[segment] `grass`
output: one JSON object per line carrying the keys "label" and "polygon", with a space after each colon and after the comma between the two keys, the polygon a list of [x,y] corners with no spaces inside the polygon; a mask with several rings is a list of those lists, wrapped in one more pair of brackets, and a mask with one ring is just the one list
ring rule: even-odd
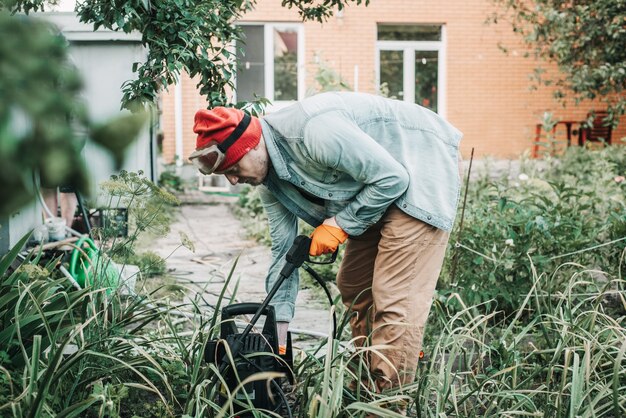
{"label": "grass", "polygon": [[[623,325],[626,306],[623,281],[620,277],[598,283],[595,272],[576,266],[580,270],[572,276],[566,288],[556,295],[545,291],[554,275],[536,274],[533,288],[517,311],[511,316],[502,318],[496,310],[485,314],[482,306],[466,306],[459,300],[463,308],[454,312],[448,311],[445,305],[436,303],[431,314],[429,343],[425,346],[426,356],[420,363],[416,382],[399,390],[376,394],[363,387],[360,394],[353,398],[343,390],[347,382],[358,377],[346,368],[346,364],[361,355],[362,351],[351,346],[345,351],[334,341],[326,342],[326,355],[307,354],[297,370],[303,386],[300,409],[316,410],[315,416],[346,416],[381,403],[393,402],[400,396],[407,397],[414,415],[422,417],[456,416],[465,417],[500,416],[542,416],[565,417],[588,416],[626,416],[626,330]],[[621,304],[617,307],[610,301],[616,294]],[[306,393],[319,394],[312,399]]]}
{"label": "grass", "polygon": [[[483,417],[626,417],[626,296],[623,276],[626,250],[611,248],[610,257],[578,253],[547,264],[538,251],[513,259],[529,278],[524,291],[502,278],[502,289],[514,295],[505,311],[492,297],[473,300],[467,289],[439,288],[430,315],[424,347],[425,357],[420,361],[415,383],[379,394],[370,389],[370,379],[364,359],[381,347],[357,347],[349,340],[348,317],[340,315],[338,339],[327,338],[305,351],[297,351],[294,366],[296,385],[289,394],[294,417],[362,417],[369,413],[392,417],[391,408],[405,404],[413,415],[421,417]],[[226,296],[236,270],[236,259],[216,302],[207,303],[201,288],[177,284],[187,297],[178,301],[170,297],[166,284],[152,282],[137,294],[126,295],[96,286],[76,291],[58,269],[61,259],[45,260],[41,254],[31,254],[22,261],[18,252],[27,237],[0,261],[0,417],[161,417],[232,416],[233,392],[226,403],[216,397],[222,379],[216,366],[203,360],[204,346],[219,335],[221,306],[232,301],[234,295]],[[160,193],[135,176],[128,175],[109,187],[139,205],[133,231],[139,227],[157,234],[167,231],[163,224],[151,228],[161,204],[145,205],[142,196]],[[132,235],[118,257],[132,256],[138,235]],[[609,238],[621,231],[620,211],[610,213],[616,220]],[[499,226],[491,231],[511,231],[504,211]],[[603,190],[614,191],[624,186],[607,182]],[[277,416],[271,412],[254,410],[255,416]],[[500,289],[497,273],[493,278],[492,291]],[[489,247],[486,237],[474,248]],[[502,265],[489,266],[489,271],[510,267]],[[499,186],[490,185],[490,199]],[[354,391],[349,388],[353,381],[361,382]],[[251,379],[265,379],[271,376],[258,374]],[[590,197],[593,189],[582,184]],[[484,264],[473,264],[478,273]],[[611,165],[600,165],[605,173]],[[610,207],[620,208],[618,199]]]}
{"label": "grass", "polygon": [[[424,359],[420,364],[415,384],[378,394],[361,385],[355,393],[347,389],[351,381],[368,377],[362,358],[378,347],[356,348],[351,341],[325,340],[312,349],[298,353],[294,369],[297,385],[292,395],[294,416],[345,417],[376,413],[393,416],[386,407],[403,401],[419,417],[462,416],[543,416],[562,417],[626,415],[626,331],[623,324],[626,307],[623,278],[606,276],[580,266],[564,265],[559,268],[577,268],[565,288],[555,294],[550,283],[557,273],[534,273],[533,287],[515,313],[505,318],[496,311],[485,313],[482,305],[466,306],[458,295],[459,310],[437,301],[431,315]],[[96,417],[115,416],[229,416],[228,406],[215,402],[215,388],[208,385],[217,368],[202,361],[203,347],[207,340],[216,337],[220,322],[217,310],[206,307],[199,297],[184,305],[173,305],[149,295],[126,298],[94,288],[76,291],[63,279],[55,278],[53,262],[38,270],[19,268],[10,273],[6,257],[0,265],[7,267],[0,291],[2,361],[0,368],[0,415],[17,417],[74,416]],[[345,333],[347,318],[340,320],[340,334]],[[217,305],[227,302],[223,291]],[[37,264],[35,255],[25,265]],[[226,282],[231,282],[236,264]]]}
{"label": "grass", "polygon": [[[425,357],[420,363],[416,383],[398,392],[375,394],[362,387],[356,397],[341,389],[356,376],[344,366],[364,354],[351,345],[326,342],[323,349],[332,351],[306,353],[298,370],[301,383],[298,409],[302,416],[358,416],[354,408],[393,401],[393,396],[408,396],[413,414],[424,417],[455,416],[539,416],[552,417],[599,416],[615,417],[626,416],[624,390],[626,375],[624,359],[626,299],[624,291],[626,212],[623,176],[626,168],[626,147],[612,147],[596,151],[573,148],[558,158],[550,157],[539,163],[525,159],[520,160],[520,173],[477,176],[470,184],[470,201],[463,234],[456,227],[425,337]],[[242,196],[243,215],[254,220],[255,226],[251,233],[267,240],[260,203],[252,192]],[[368,369],[362,364],[357,369],[362,372]],[[456,262],[456,277],[451,277]]]}

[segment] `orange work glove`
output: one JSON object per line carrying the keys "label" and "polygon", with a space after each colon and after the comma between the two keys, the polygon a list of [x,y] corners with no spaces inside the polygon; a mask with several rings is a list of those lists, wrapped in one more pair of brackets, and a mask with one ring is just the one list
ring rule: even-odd
{"label": "orange work glove", "polygon": [[348,237],[348,234],[340,228],[326,224],[322,224],[314,230],[311,236],[312,241],[310,247],[309,254],[312,256],[318,256],[323,254],[332,253],[336,250],[339,245],[345,242]]}

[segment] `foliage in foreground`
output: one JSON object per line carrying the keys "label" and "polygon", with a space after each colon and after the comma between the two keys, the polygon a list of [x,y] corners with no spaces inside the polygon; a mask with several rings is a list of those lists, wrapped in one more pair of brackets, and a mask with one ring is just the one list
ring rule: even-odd
{"label": "foliage in foreground", "polygon": [[[519,269],[528,269],[528,288],[516,308],[505,314],[493,303],[470,303],[463,295],[440,291],[431,315],[424,346],[426,356],[420,363],[416,383],[381,394],[371,392],[367,383],[370,378],[361,359],[375,354],[379,347],[357,348],[344,338],[322,340],[317,347],[300,353],[295,362],[296,386],[291,396],[294,417],[363,417],[367,412],[393,416],[385,407],[404,401],[419,417],[460,416],[464,417],[530,415],[550,417],[591,416],[623,416],[626,412],[626,297],[623,273],[625,253],[619,255],[604,262],[605,271],[585,268],[572,262],[558,264],[551,271],[543,267],[538,274],[531,252]],[[216,387],[210,384],[217,368],[202,361],[205,341],[216,338],[220,326],[219,310],[236,267],[236,260],[216,303],[208,303],[201,285],[189,285],[187,302],[176,305],[147,293],[124,295],[122,291],[108,292],[97,285],[76,291],[57,268],[59,259],[45,260],[38,254],[32,254],[22,261],[19,255],[20,242],[0,263],[0,415],[18,417],[230,416],[229,408],[215,402]],[[109,184],[109,194],[140,204],[132,228],[149,228],[156,207],[145,203],[161,192],[138,175],[126,174]],[[347,317],[341,318],[338,335],[347,334]],[[596,260],[584,252],[573,255],[573,260]],[[352,380],[365,381],[356,391],[349,389]],[[564,169],[562,176],[580,166]],[[258,416],[271,416],[263,411],[256,411]],[[590,158],[585,153],[576,158]]]}
{"label": "foliage in foreground", "polygon": [[[418,417],[457,416],[461,417],[516,416],[568,417],[577,416],[624,416],[626,412],[626,330],[624,326],[626,310],[626,292],[611,290],[624,288],[623,278],[613,278],[604,283],[597,283],[597,272],[576,266],[576,270],[559,294],[551,293],[552,281],[558,272],[534,274],[532,288],[517,311],[508,317],[498,320],[496,311],[485,312],[485,306],[468,306],[455,294],[463,308],[450,312],[443,303],[436,302],[430,316],[425,358],[420,363],[415,384],[380,395],[372,393],[363,383],[355,394],[347,390],[345,386],[366,368],[358,361],[377,347],[344,350],[337,341],[329,341],[326,350],[307,354],[298,369],[303,390],[300,400],[302,409],[326,412],[317,416],[347,416],[365,404],[389,404],[401,397],[408,401],[410,410]],[[352,372],[346,364],[356,361],[361,367]],[[306,390],[307,386],[314,386],[314,390]]]}
{"label": "foliage in foreground", "polygon": [[88,176],[81,152],[84,143],[89,139],[106,149],[119,166],[122,161],[125,148],[135,139],[146,121],[146,115],[142,113],[121,116],[107,123],[99,125],[90,120],[87,110],[79,98],[82,83],[76,68],[69,63],[67,57],[67,42],[52,25],[39,19],[11,16],[6,9],[3,1],[0,5],[0,63],[0,90],[2,99],[0,103],[0,217],[9,214],[33,200],[36,192],[33,182],[33,172],[40,177],[44,186],[53,188],[61,185],[70,185],[83,192],[88,191]]}
{"label": "foliage in foreground", "polygon": [[[626,334],[624,324],[626,300],[623,290],[623,279],[610,277],[606,283],[597,282],[597,272],[578,267],[566,285],[557,295],[548,290],[556,273],[533,275],[533,287],[516,313],[498,321],[494,311],[484,313],[484,306],[465,306],[459,296],[462,309],[452,312],[436,301],[430,321],[430,332],[415,383],[380,395],[368,390],[368,377],[361,359],[378,351],[378,347],[355,348],[350,342],[326,339],[313,349],[299,354],[295,368],[297,385],[292,396],[293,416],[307,417],[350,416],[359,417],[368,412],[394,416],[383,408],[402,400],[420,417],[459,416],[534,415],[550,417],[585,416],[623,416],[626,412]],[[36,270],[34,257],[10,274],[6,269],[17,253],[11,253],[1,262],[0,319],[2,323],[0,367],[0,412],[2,416],[127,417],[134,415],[153,417],[188,416],[230,416],[228,410],[214,402],[215,389],[208,384],[216,369],[201,360],[205,340],[215,337],[219,325],[218,310],[210,309],[198,296],[186,305],[173,306],[145,295],[126,298],[94,288],[76,291],[64,279],[54,278],[53,262]],[[365,379],[355,392],[348,388],[351,381]],[[340,331],[346,327],[347,318],[342,318]],[[216,307],[224,303],[223,292]],[[271,416],[258,410],[258,416]]]}

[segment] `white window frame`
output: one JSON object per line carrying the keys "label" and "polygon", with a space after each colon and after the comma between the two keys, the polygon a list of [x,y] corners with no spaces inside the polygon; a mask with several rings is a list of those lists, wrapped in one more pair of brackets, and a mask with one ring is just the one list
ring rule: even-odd
{"label": "white window frame", "polygon": [[408,102],[415,103],[415,51],[438,51],[438,75],[437,98],[437,113],[445,118],[447,116],[446,89],[447,74],[446,61],[446,26],[441,24],[441,41],[376,41],[376,48],[375,64],[376,68],[376,85],[380,87],[380,57],[381,51],[403,51],[403,100]]}
{"label": "white window frame", "polygon": [[[260,22],[238,22],[238,26],[264,26],[264,60],[265,62],[264,75],[265,88],[264,95],[271,103],[266,109],[268,111],[276,110],[294,103],[296,100],[286,100],[274,101],[274,47],[273,40],[274,30],[295,30],[297,34],[297,100],[303,99],[306,91],[305,84],[306,79],[305,72],[305,59],[304,28],[302,24],[298,23],[282,23]],[[234,95],[235,101],[237,101],[236,92],[237,81],[235,75],[235,90]]]}

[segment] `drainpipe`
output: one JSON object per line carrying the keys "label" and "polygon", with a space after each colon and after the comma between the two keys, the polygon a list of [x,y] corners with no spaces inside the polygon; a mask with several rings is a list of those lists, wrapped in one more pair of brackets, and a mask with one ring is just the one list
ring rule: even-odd
{"label": "drainpipe", "polygon": [[175,139],[175,161],[177,169],[177,173],[180,174],[180,170],[183,164],[183,129],[182,122],[183,124],[182,107],[182,81],[180,76],[179,76],[175,85],[174,95],[175,101],[174,107]]}

